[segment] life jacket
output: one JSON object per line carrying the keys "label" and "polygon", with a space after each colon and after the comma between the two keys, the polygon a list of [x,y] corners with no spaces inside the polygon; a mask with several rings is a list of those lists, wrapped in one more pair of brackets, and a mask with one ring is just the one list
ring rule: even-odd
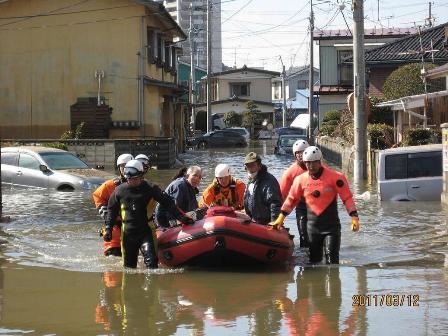
{"label": "life jacket", "polygon": [[325,167],[321,175],[318,179],[315,179],[307,172],[295,178],[287,198],[282,206],[282,210],[289,214],[299,201],[302,196],[304,197],[308,208],[317,216],[321,215],[335,200],[338,194],[339,195],[349,214],[357,210],[347,181],[343,174]]}
{"label": "life jacket", "polygon": [[296,162],[294,162],[283,174],[279,184],[280,186],[281,191],[283,200],[285,200],[288,195],[289,192],[295,178],[305,172],[306,172],[306,167],[305,169]]}
{"label": "life jacket", "polygon": [[236,215],[235,210],[233,207],[223,206],[214,206],[208,208],[206,213],[205,218],[217,216],[222,216],[236,218]]}
{"label": "life jacket", "polygon": [[[219,183],[217,179],[215,179],[212,185],[213,186],[214,200],[213,205],[234,207],[236,209],[242,209],[242,200],[238,200],[236,188],[237,181],[232,176],[228,187],[223,188]],[[223,189],[228,189],[226,194]]]}

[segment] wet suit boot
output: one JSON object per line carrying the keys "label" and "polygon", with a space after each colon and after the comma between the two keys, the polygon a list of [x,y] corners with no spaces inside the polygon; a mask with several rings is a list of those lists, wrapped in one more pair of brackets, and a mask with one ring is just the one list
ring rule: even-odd
{"label": "wet suit boot", "polygon": [[158,259],[155,251],[154,244],[154,243],[149,241],[145,241],[141,246],[141,252],[143,256],[144,262],[147,268],[158,268]]}
{"label": "wet suit boot", "polygon": [[309,248],[310,245],[309,242],[307,231],[307,217],[305,216],[300,216],[297,221],[298,231],[299,232],[300,246],[302,248]]}

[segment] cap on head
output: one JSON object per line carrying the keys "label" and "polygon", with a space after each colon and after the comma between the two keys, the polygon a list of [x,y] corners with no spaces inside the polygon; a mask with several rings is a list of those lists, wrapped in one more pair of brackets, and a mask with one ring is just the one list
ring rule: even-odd
{"label": "cap on head", "polygon": [[140,154],[136,156],[135,159],[140,161],[141,162],[145,165],[149,165],[149,161],[150,161],[148,156],[144,154]]}
{"label": "cap on head", "polygon": [[323,160],[322,159],[323,156],[321,151],[318,147],[314,146],[308,146],[310,147],[306,148],[303,154],[302,158],[304,162],[317,161]]}
{"label": "cap on head", "polygon": [[130,178],[142,176],[144,172],[144,168],[142,163],[140,161],[133,159],[135,160],[131,160],[125,165],[124,172],[124,177],[128,179]]}
{"label": "cap on head", "polygon": [[117,159],[117,166],[128,163],[129,161],[134,159],[132,155],[127,153],[125,154],[121,154]]}
{"label": "cap on head", "polygon": [[230,169],[229,165],[225,164],[218,164],[215,169],[215,177],[223,177],[230,176]]}
{"label": "cap on head", "polygon": [[247,164],[255,162],[261,162],[261,158],[258,154],[254,152],[251,152],[247,154],[245,158],[244,164]]}
{"label": "cap on head", "polygon": [[302,139],[298,139],[293,145],[292,149],[294,154],[297,152],[304,151],[307,147],[308,149],[309,145],[307,141]]}

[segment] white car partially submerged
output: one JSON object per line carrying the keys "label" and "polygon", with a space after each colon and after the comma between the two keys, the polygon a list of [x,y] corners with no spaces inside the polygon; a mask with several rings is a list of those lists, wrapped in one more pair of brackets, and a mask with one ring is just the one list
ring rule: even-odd
{"label": "white car partially submerged", "polygon": [[381,200],[398,201],[427,201],[440,200],[443,186],[442,181],[442,144],[402,147],[380,151],[377,171],[378,181],[378,191]]}
{"label": "white car partially submerged", "polygon": [[95,189],[107,179],[112,177],[112,175],[103,171],[91,168],[84,162],[76,156],[67,151],[53,148],[37,146],[22,146],[20,147],[6,147],[1,149],[1,171],[2,185],[7,185],[15,187],[30,187],[46,189],[54,189],[60,191],[89,190]]}

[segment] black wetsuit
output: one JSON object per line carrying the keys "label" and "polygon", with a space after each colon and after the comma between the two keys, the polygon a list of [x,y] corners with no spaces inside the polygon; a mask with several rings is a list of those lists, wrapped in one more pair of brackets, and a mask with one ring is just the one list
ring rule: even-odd
{"label": "black wetsuit", "polygon": [[156,244],[155,227],[148,226],[148,220],[147,207],[152,198],[168,209],[177,218],[182,216],[171,197],[164,192],[157,186],[146,181],[143,181],[139,186],[133,187],[127,183],[125,183],[117,187],[109,199],[108,208],[108,212],[106,220],[106,227],[112,228],[116,223],[116,217],[120,214],[122,221],[122,253],[124,266],[135,268],[137,264],[139,248],[143,255],[146,266],[152,268],[156,268],[158,263],[156,248]]}

